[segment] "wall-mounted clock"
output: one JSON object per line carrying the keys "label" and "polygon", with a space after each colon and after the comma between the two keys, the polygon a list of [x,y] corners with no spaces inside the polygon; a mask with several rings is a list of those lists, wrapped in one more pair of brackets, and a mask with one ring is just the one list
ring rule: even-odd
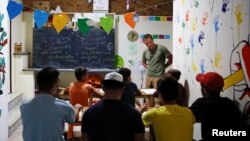
{"label": "wall-mounted clock", "polygon": [[138,40],[139,36],[139,34],[134,30],[132,30],[128,32],[127,37],[130,42],[136,42]]}

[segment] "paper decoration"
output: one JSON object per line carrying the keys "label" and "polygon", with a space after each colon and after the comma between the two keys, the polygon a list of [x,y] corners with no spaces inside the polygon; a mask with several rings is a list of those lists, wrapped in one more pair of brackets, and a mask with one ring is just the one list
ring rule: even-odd
{"label": "paper decoration", "polygon": [[47,12],[39,10],[35,10],[34,13],[34,20],[37,27],[40,28],[48,21],[49,14]]}
{"label": "paper decoration", "polygon": [[56,30],[58,34],[66,25],[67,23],[67,17],[66,16],[61,14],[58,14],[53,16],[53,21],[52,22],[54,26],[54,27]]}
{"label": "paper decoration", "polygon": [[107,17],[105,18],[100,18],[100,25],[104,30],[105,31],[106,31],[108,35],[113,27],[113,18],[111,17]]}
{"label": "paper decoration", "polygon": [[78,19],[78,26],[80,30],[80,32],[84,35],[86,35],[88,32],[90,28],[87,24],[86,22],[90,19],[84,18],[86,19]]}
{"label": "paper decoration", "polygon": [[23,6],[23,5],[18,3],[14,1],[9,1],[8,6],[7,4],[7,9],[9,16],[10,20],[11,20],[21,13]]}
{"label": "paper decoration", "polygon": [[116,68],[120,68],[124,67],[124,61],[122,57],[118,55],[115,55],[115,64]]}
{"label": "paper decoration", "polygon": [[50,13],[51,14],[59,14],[64,12],[61,10],[60,6],[57,5],[56,9],[55,10],[51,10]]}
{"label": "paper decoration", "polygon": [[94,26],[94,28],[100,29],[100,22],[96,22]]}
{"label": "paper decoration", "polygon": [[90,19],[86,21],[86,24],[89,26],[94,26],[95,25],[95,21]]}
{"label": "paper decoration", "polygon": [[124,15],[125,21],[130,27],[134,29],[134,28],[136,24],[133,19],[134,18],[134,14],[131,12],[132,13],[128,13]]}

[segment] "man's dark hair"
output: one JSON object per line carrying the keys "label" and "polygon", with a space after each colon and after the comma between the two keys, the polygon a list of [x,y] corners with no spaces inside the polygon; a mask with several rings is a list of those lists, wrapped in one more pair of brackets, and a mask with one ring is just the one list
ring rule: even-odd
{"label": "man's dark hair", "polygon": [[169,77],[165,77],[160,79],[157,83],[157,91],[161,92],[159,93],[163,98],[165,101],[169,101],[177,99],[179,92],[179,85],[177,81],[174,77],[170,76]]}
{"label": "man's dark hair", "polygon": [[110,89],[116,89],[124,87],[124,83],[113,80],[104,80],[102,83],[103,88]]}
{"label": "man's dark hair", "polygon": [[123,76],[123,80],[124,82],[128,80],[128,79],[131,75],[131,70],[127,68],[120,68],[118,72],[119,73]]}
{"label": "man's dark hair", "polygon": [[121,82],[114,80],[103,80],[102,83],[102,87],[108,89],[116,89],[124,87],[124,83],[122,82]]}
{"label": "man's dark hair", "polygon": [[81,67],[77,68],[75,70],[75,76],[78,81],[82,80],[82,76],[83,78],[84,74],[85,76],[88,71],[86,68]]}
{"label": "man's dark hair", "polygon": [[176,77],[177,81],[180,79],[181,73],[179,70],[175,69],[171,69],[167,72],[170,73],[175,79]]}
{"label": "man's dark hair", "polygon": [[50,91],[53,86],[53,85],[57,83],[59,78],[58,78],[60,73],[56,68],[52,67],[48,67],[44,68],[38,72],[37,77],[37,81],[38,87],[40,91]]}
{"label": "man's dark hair", "polygon": [[152,39],[153,41],[153,38],[151,34],[145,34],[143,37],[143,41],[148,38]]}

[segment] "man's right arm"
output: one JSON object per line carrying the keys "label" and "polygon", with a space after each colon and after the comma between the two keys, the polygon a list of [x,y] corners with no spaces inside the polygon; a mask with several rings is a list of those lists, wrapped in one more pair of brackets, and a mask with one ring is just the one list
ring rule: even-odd
{"label": "man's right arm", "polygon": [[142,61],[142,65],[146,68],[148,68],[148,66],[145,55],[145,52],[143,52]]}
{"label": "man's right arm", "polygon": [[148,63],[147,65],[146,61],[142,61],[142,65],[146,68],[148,68]]}

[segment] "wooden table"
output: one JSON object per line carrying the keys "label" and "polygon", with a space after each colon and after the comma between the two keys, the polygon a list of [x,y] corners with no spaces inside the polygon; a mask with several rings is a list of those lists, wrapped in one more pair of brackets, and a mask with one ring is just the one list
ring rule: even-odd
{"label": "wooden table", "polygon": [[137,95],[136,98],[144,98],[144,101],[148,101],[149,107],[154,107],[155,106],[154,95],[152,94],[154,94],[156,90],[154,89],[150,89],[142,88],[144,89],[140,89],[142,95]]}

